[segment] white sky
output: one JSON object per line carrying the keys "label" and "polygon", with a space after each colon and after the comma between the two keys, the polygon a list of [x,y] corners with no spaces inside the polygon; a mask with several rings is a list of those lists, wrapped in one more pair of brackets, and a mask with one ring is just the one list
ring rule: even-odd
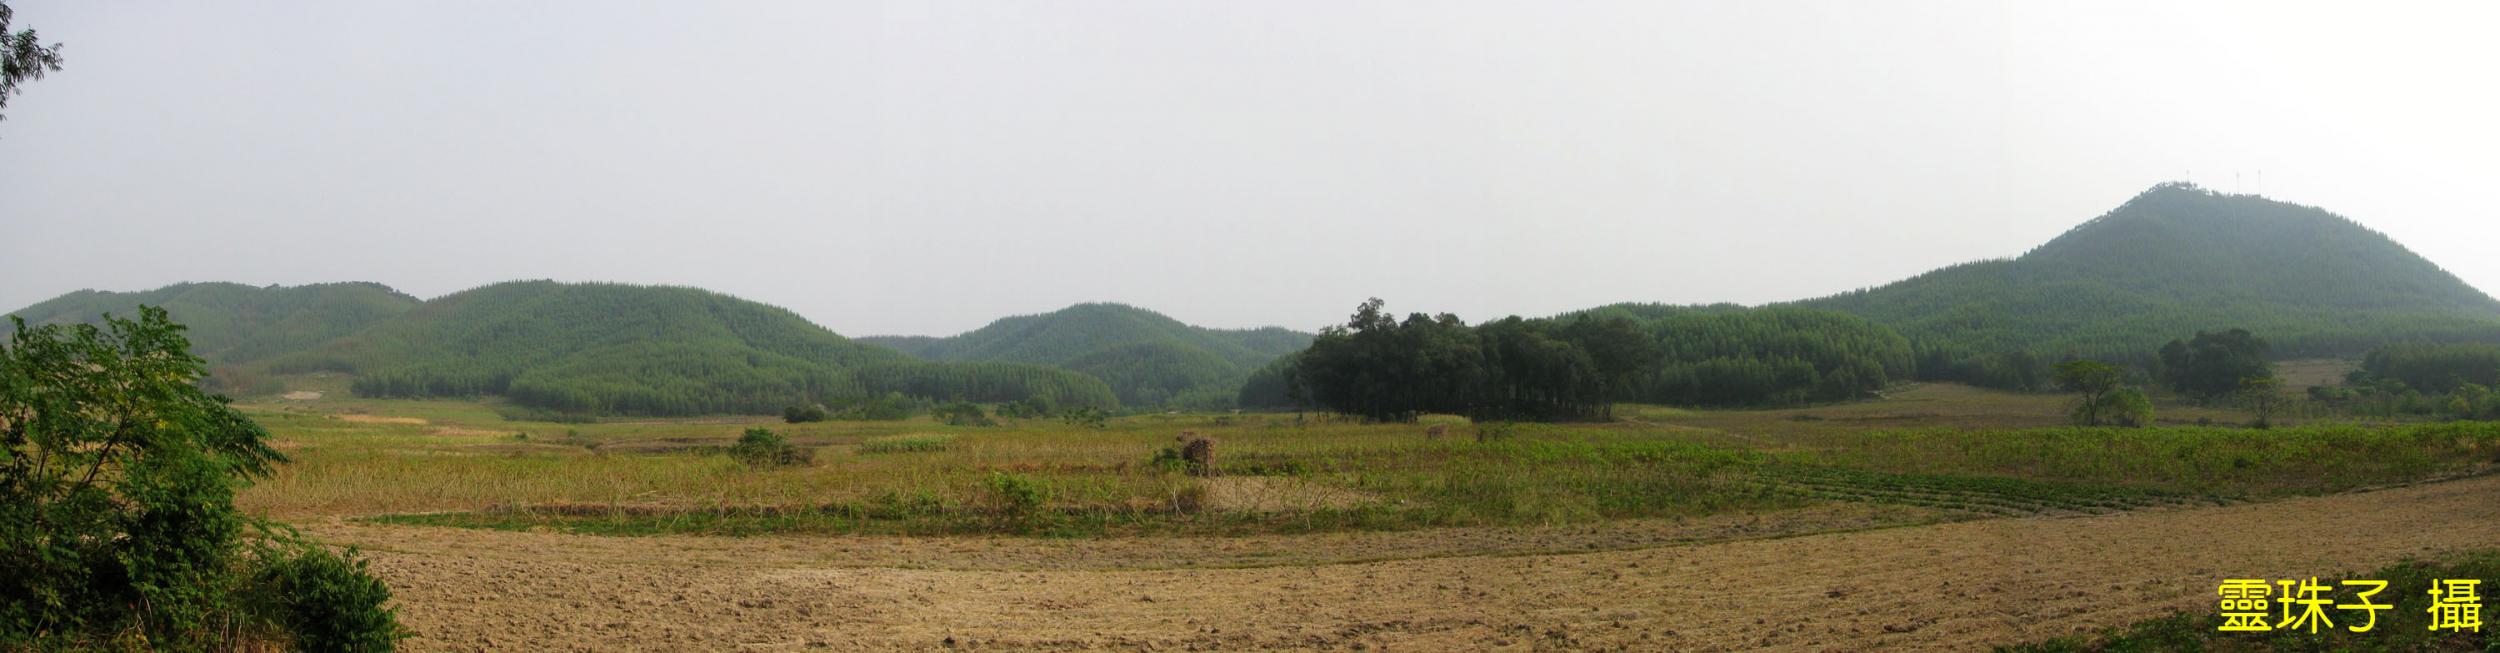
{"label": "white sky", "polygon": [[139,290],[184,280],[277,283],[376,280],[425,298],[516,277],[694,285],[788,307],[844,334],[948,334],[1081,301],[1126,301],[1202,325],[1321,327],[1375,295],[1400,311],[1538,315],[1620,301],[1757,303],[1831,294],[1970,259],[2016,255],[2164,180],[2182,179],[2324,207],[2386,232],[2484,290],[2500,288],[2500,125],[2500,3],[1317,2],[423,2],[114,2],[15,0],[16,25],[65,44],[66,69],[24,87],[0,120],[0,311],[80,288]]}

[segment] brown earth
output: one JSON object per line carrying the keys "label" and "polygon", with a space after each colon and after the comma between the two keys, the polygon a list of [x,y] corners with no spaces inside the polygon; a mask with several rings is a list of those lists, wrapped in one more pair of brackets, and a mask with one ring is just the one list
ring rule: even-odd
{"label": "brown earth", "polygon": [[[1433,557],[1457,550],[1510,553],[1526,549],[1433,547],[1446,538],[1498,541],[1500,532],[1532,544],[1573,531],[1465,530],[1287,536],[1056,541],[1013,539],[600,537],[329,523],[309,529],[332,541],[364,545],[393,587],[416,650],[1156,649],[1575,650],[1963,650],[2039,639],[2141,620],[2173,610],[2209,610],[2217,582],[2226,577],[2334,579],[2404,559],[2500,545],[2500,476],[2367,492],[2220,507],[2161,509],[2085,517],[2001,519],[1743,540],[1578,553]],[[1684,525],[1609,525],[1604,528],[1673,530],[1741,522],[1695,520]],[[1173,558],[1232,568],[1170,568]]]}

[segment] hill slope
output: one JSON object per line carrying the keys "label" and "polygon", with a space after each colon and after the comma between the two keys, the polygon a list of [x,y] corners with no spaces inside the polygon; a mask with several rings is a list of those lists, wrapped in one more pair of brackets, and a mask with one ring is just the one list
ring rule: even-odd
{"label": "hill slope", "polygon": [[1280,356],[1308,346],[1312,335],[1274,327],[1245,330],[1208,329],[1189,325],[1158,313],[1120,304],[1088,302],[1050,313],[1003,318],[975,331],[951,337],[870,337],[861,340],[886,345],[928,360],[1031,363],[1058,366],[1101,378],[1115,390],[1124,404],[1143,406],[1167,405],[1206,408],[1226,406],[1249,372]]}
{"label": "hill slope", "polygon": [[[774,412],[787,405],[811,402],[838,403],[928,377],[926,366],[890,349],[851,341],[780,308],[693,288],[526,281],[497,284],[448,295],[358,333],[267,363],[275,371],[333,370],[359,374],[354,390],[365,396],[505,395],[526,406],[575,413],[665,415]],[[996,368],[1013,380],[979,379],[990,392],[954,392],[982,400],[1015,399],[1037,392],[1071,405],[1107,404],[1110,394],[1099,382],[1064,372],[1032,368]]]}
{"label": "hill slope", "polygon": [[259,287],[223,282],[176,284],[153,290],[132,292],[76,291],[11,313],[32,325],[99,323],[106,312],[119,317],[134,317],[140,304],[164,307],[173,320],[186,326],[195,353],[213,365],[244,363],[302,350],[356,331],[415,309],[421,301],[380,284],[359,282]]}
{"label": "hill slope", "polygon": [[2051,358],[2070,352],[2110,360],[2142,361],[2164,342],[2205,330],[2242,326],[2271,341],[2278,356],[2354,355],[2388,341],[2500,339],[2500,303],[2385,236],[2324,210],[2247,196],[2225,196],[2184,184],[2163,184],[2015,259],[1984,261],[1948,267],[1892,284],[1800,304],[1854,313],[1891,326],[1919,344],[1922,370],[1953,359],[2020,351]]}

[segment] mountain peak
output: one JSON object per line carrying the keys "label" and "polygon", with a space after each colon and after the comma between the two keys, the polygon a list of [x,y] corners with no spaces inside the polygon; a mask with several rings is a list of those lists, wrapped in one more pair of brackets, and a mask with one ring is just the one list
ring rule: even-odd
{"label": "mountain peak", "polygon": [[2286,355],[2349,355],[2392,340],[2446,340],[2500,336],[2500,303],[2386,236],[2327,210],[2254,196],[2218,193],[2183,182],[2162,183],[2014,259],[1996,260],[1945,268],[1886,286],[1808,303],[1872,317],[1916,338],[1995,350],[2071,351],[2094,357],[2126,358],[2202,328],[2245,327],[2265,335]]}

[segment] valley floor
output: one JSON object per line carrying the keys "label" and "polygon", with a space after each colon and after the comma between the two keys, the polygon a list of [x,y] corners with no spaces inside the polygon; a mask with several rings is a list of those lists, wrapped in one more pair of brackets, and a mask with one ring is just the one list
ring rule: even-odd
{"label": "valley floor", "polygon": [[2500,475],[2397,488],[2216,507],[2171,507],[2093,516],[2003,518],[1852,531],[1855,524],[1896,523],[1919,516],[1816,510],[1680,522],[1637,521],[1565,530],[1451,530],[1233,537],[1060,540],[1005,538],[595,536],[400,526],[330,520],[299,524],[321,539],[363,547],[393,589],[414,650],[708,650],[1149,649],[1562,650],[1969,650],[2121,625],[2176,610],[2208,611],[2222,578],[2334,578],[2396,562],[2500,545]]}

